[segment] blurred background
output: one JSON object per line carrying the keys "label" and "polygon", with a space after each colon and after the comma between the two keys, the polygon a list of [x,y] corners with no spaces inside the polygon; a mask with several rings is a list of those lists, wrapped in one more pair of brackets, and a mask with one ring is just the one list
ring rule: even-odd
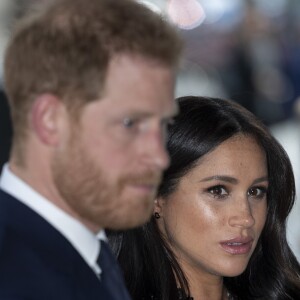
{"label": "blurred background", "polygon": [[[176,91],[176,96],[189,95],[198,95],[219,97],[233,99],[251,111],[265,123],[285,148],[291,159],[296,177],[297,190],[300,194],[300,13],[300,0],[151,0],[147,1],[137,0],[144,3],[152,9],[158,11],[177,26],[185,42],[184,58],[178,76]],[[12,132],[6,99],[1,87],[3,53],[12,27],[17,19],[24,14],[32,3],[51,1],[52,0],[0,0],[0,169],[8,157]],[[300,262],[300,200],[298,199],[289,219],[288,226],[288,239]]]}

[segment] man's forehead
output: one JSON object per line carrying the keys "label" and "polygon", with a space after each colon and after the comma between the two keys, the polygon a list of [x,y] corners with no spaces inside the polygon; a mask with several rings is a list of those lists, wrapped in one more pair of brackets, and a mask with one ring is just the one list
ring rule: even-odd
{"label": "man's forehead", "polygon": [[[144,65],[150,67],[156,67],[164,68],[169,70],[173,70],[173,67],[168,65],[164,62],[161,61],[156,58],[154,58],[144,55],[140,53],[136,53],[122,52],[123,53],[118,53],[112,56],[109,62],[109,63],[108,67],[111,68],[117,66],[115,67],[120,67],[120,65]],[[174,72],[175,74],[175,69]]]}
{"label": "man's forehead", "polygon": [[108,118],[109,116],[118,118],[119,117],[129,116],[139,118],[163,117],[162,118],[168,117],[172,117],[178,114],[179,109],[176,101],[172,99],[168,101],[163,101],[163,103],[158,102],[153,106],[153,101],[142,99],[144,100],[130,98],[118,99],[117,102],[113,98],[112,100],[109,96],[105,96],[97,101],[99,104],[99,110],[104,111]]}

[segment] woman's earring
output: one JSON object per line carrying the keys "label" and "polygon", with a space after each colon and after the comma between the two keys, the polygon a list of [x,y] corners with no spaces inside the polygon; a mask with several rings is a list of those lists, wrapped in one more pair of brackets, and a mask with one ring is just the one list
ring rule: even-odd
{"label": "woman's earring", "polygon": [[161,217],[159,213],[157,212],[155,212],[154,215],[155,218],[158,219]]}

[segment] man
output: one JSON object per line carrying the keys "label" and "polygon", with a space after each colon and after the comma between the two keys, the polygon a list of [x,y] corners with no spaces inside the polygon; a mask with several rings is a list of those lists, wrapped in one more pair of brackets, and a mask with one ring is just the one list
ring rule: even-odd
{"label": "man", "polygon": [[174,80],[181,44],[174,29],[160,17],[135,1],[127,0],[59,0],[46,8],[37,10],[19,25],[10,43],[5,60],[5,87],[11,108],[14,133],[10,162],[4,167],[0,182],[0,299],[90,299],[129,299],[120,271],[118,270],[104,240],[100,244],[98,238],[105,240],[104,228],[121,229],[130,228],[144,223],[152,213],[153,200],[163,170],[168,166],[169,160],[164,147],[164,133],[166,124],[177,111],[173,98]]}

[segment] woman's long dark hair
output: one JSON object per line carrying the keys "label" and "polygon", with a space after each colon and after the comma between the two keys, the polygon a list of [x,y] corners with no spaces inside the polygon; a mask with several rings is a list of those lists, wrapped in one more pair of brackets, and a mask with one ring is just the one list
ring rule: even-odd
{"label": "woman's long dark hair", "polygon": [[[175,118],[174,124],[169,126],[168,140],[167,145],[171,160],[170,167],[166,170],[158,192],[158,197],[166,197],[174,192],[180,179],[193,168],[199,159],[214,149],[224,141],[238,134],[251,135],[266,152],[269,178],[269,184],[267,200],[268,208],[266,223],[256,248],[245,271],[237,277],[224,277],[224,283],[233,299],[245,300],[250,299],[281,300],[300,299],[300,267],[298,262],[288,245],[286,238],[286,220],[293,206],[295,198],[295,189],[294,178],[291,163],[285,151],[259,120],[249,112],[234,102],[220,99],[188,96],[177,99],[181,113]],[[175,300],[180,299],[178,292],[178,284],[187,297],[189,293],[188,282],[175,257],[160,233],[153,217],[150,221],[142,227],[124,232],[109,233],[109,238],[113,249],[117,255],[129,290],[134,300],[150,299],[165,300]]]}

